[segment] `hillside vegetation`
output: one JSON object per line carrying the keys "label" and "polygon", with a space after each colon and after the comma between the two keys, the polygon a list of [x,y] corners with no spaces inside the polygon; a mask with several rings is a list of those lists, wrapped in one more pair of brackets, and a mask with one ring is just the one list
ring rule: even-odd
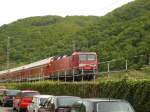
{"label": "hillside vegetation", "polygon": [[[150,0],[135,0],[135,1],[125,5],[121,7],[102,17],[90,16],[68,16],[64,18],[57,16],[32,17],[19,20],[10,24],[1,26],[0,29],[0,61],[1,65],[5,66],[6,60],[7,38],[10,35],[10,60],[13,66],[20,65],[31,62],[48,57],[49,56],[58,55],[71,54],[73,47],[73,42],[75,45],[77,50],[88,51],[96,51],[99,56],[100,60],[104,61],[109,60],[116,58],[129,58],[136,55],[150,54],[150,15]],[[142,62],[143,64],[148,62]],[[135,61],[138,62],[138,60]],[[133,65],[133,63],[130,64]]]}

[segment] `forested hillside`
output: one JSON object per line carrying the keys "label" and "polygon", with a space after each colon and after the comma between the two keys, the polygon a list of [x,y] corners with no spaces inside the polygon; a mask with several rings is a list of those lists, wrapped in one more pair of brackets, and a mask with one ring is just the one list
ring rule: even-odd
{"label": "forested hillside", "polygon": [[[105,16],[100,18],[96,23],[88,28],[84,29],[77,34],[78,39],[76,40],[83,40],[78,42],[79,45],[85,45],[85,48],[88,44],[88,49],[93,51],[93,50],[97,52],[102,57],[116,58],[117,57],[128,57],[143,54],[149,54],[150,52],[150,1],[148,0],[135,0],[135,1],[115,10]],[[86,41],[84,41],[84,40],[88,40]]]}
{"label": "forested hillside", "polygon": [[150,54],[150,0],[135,0],[135,1],[125,5],[102,17],[88,16],[68,16],[64,18],[57,16],[32,17],[19,20],[10,24],[1,26],[0,29],[0,62],[3,67],[6,63],[7,39],[10,35],[10,60],[15,66],[31,62],[51,56],[56,55],[71,54],[73,47],[73,42],[77,50],[88,51],[96,51],[100,58],[106,58],[102,61],[118,58],[128,58],[137,55],[146,54]]}
{"label": "forested hillside", "polygon": [[46,58],[50,56],[57,55],[70,54],[72,51],[72,41],[71,43],[67,43],[68,40],[71,40],[71,36],[76,34],[75,33],[88,26],[93,24],[93,22],[98,20],[100,18],[98,17],[90,16],[84,17],[86,16],[68,16],[64,18],[59,16],[47,16],[43,17],[33,17],[22,19],[19,20],[13,23],[0,27],[0,61],[1,65],[2,65],[6,64],[7,46],[8,37],[10,37],[9,41],[10,45],[10,60],[11,66],[20,65],[27,63],[33,62],[37,60]]}

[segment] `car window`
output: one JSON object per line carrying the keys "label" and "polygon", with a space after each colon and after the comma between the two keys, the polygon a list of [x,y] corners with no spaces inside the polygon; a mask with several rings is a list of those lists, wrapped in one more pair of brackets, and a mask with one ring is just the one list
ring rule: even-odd
{"label": "car window", "polygon": [[22,97],[33,97],[34,95],[38,95],[40,93],[38,92],[24,92],[23,94],[22,92]]}
{"label": "car window", "polygon": [[5,95],[13,95],[13,96],[20,92],[19,90],[7,90],[6,92],[5,90]]}
{"label": "car window", "polygon": [[97,112],[134,112],[134,111],[130,104],[125,102],[118,102],[112,101],[114,102],[103,102],[97,103]]}
{"label": "car window", "polygon": [[62,98],[58,98],[58,106],[71,106],[75,103],[81,100],[80,98],[70,97],[60,97]]}
{"label": "car window", "polygon": [[38,103],[43,104],[45,102],[47,102],[45,101],[49,98],[40,98],[40,102]]}
{"label": "car window", "polygon": [[17,93],[16,97],[21,97],[21,92],[20,92],[18,93]]}
{"label": "car window", "polygon": [[43,107],[47,107],[48,103],[50,103],[52,98],[49,98],[44,101],[46,102],[44,102],[39,103],[45,106]]}

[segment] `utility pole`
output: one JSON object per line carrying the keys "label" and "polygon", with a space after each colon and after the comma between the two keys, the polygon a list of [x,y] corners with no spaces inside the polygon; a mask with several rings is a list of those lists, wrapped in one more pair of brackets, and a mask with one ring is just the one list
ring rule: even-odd
{"label": "utility pole", "polygon": [[73,42],[73,52],[77,51],[76,50],[76,44],[74,40]]}
{"label": "utility pole", "polygon": [[11,68],[10,67],[10,37],[8,37],[7,42],[7,69]]}

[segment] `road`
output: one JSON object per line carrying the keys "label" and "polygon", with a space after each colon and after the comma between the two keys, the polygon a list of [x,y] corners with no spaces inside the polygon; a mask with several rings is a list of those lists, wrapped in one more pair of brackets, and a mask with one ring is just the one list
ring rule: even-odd
{"label": "road", "polygon": [[12,109],[13,108],[5,108],[7,107],[3,108],[5,107],[0,107],[0,112],[13,112]]}

